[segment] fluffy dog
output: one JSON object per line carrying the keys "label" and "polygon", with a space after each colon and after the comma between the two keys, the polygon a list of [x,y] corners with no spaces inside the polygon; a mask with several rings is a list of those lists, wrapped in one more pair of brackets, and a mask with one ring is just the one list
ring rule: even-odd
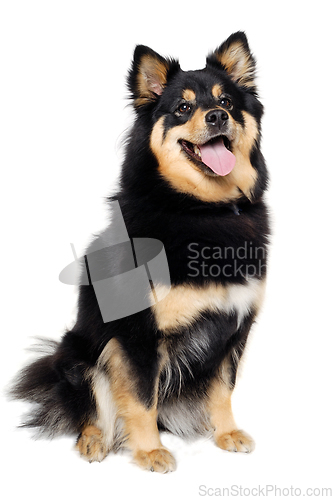
{"label": "fluffy dog", "polygon": [[[143,468],[163,472],[175,470],[175,458],[161,443],[159,430],[167,430],[184,437],[210,433],[218,447],[229,451],[250,452],[254,446],[253,439],[236,426],[231,407],[231,396],[235,385],[237,369],[252,325],[260,309],[264,295],[269,224],[263,195],[267,185],[267,169],[260,149],[262,106],[257,97],[254,60],[243,32],[232,34],[218,49],[208,55],[206,68],[195,71],[182,71],[177,60],[164,58],[146,46],[137,46],[128,78],[128,86],[137,116],[127,141],[118,194],[109,198],[111,203],[118,202],[135,256],[135,239],[146,238],[161,241],[167,260],[170,280],[148,278],[150,289],[137,291],[149,302],[142,310],[113,319],[103,317],[97,289],[92,279],[90,255],[98,253],[98,280],[122,275],[128,270],[124,264],[124,256],[128,250],[117,238],[119,224],[115,221],[88,247],[85,261],[89,282],[80,284],[78,314],[75,326],[64,334],[60,342],[51,345],[51,350],[21,372],[12,390],[14,397],[34,403],[31,413],[23,425],[38,428],[41,434],[52,436],[67,433],[78,435],[77,447],[82,456],[91,461],[101,461],[109,452],[122,446],[130,450],[136,463]],[[140,264],[136,258],[134,267],[139,270]]]}

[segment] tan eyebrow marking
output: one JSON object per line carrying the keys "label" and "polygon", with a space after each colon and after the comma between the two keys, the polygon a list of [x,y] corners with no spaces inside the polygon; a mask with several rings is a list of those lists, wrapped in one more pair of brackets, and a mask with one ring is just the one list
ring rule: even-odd
{"label": "tan eyebrow marking", "polygon": [[189,101],[194,101],[196,97],[196,95],[194,91],[190,89],[185,89],[183,92],[182,96],[184,100]]}
{"label": "tan eyebrow marking", "polygon": [[223,90],[220,84],[215,84],[212,88],[212,95],[216,98],[220,97],[223,92]]}

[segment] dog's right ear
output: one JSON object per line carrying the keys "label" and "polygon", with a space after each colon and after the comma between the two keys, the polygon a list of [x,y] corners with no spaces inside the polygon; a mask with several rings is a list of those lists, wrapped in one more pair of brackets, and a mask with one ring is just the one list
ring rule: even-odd
{"label": "dog's right ear", "polygon": [[162,93],[170,77],[181,69],[177,60],[171,59],[166,59],[161,56],[148,47],[142,45],[138,45],[135,50],[131,69],[130,70],[127,83],[136,108],[140,107],[153,102],[157,100]]}

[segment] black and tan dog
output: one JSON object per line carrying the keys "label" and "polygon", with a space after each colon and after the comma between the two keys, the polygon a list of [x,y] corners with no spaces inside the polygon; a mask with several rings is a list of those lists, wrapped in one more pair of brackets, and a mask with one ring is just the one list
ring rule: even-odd
{"label": "black and tan dog", "polygon": [[[80,286],[78,315],[76,324],[49,353],[23,370],[12,391],[15,397],[35,403],[24,425],[38,428],[41,434],[53,436],[65,433],[79,433],[77,448],[89,461],[101,461],[110,451],[122,446],[130,449],[137,464],[144,468],[162,472],[175,470],[175,459],[161,443],[159,430],[167,430],[183,437],[211,433],[218,447],[230,451],[251,452],[254,440],[236,426],[231,407],[231,397],[235,384],[237,368],[251,327],[259,311],[264,296],[268,234],[267,210],[262,198],[267,185],[266,166],[260,150],[260,125],[263,109],[256,95],[255,64],[244,33],[237,32],[208,56],[205,69],[183,72],[176,60],[163,58],[148,47],[140,46],[136,48],[128,82],[136,113],[136,119],[127,143],[119,191],[110,201],[118,200],[130,238],[153,238],[163,243],[169,266],[171,288],[164,298],[144,310],[113,321],[103,322],[93,285]],[[105,268],[116,265],[105,251]],[[164,284],[154,282],[155,291],[163,290]]]}

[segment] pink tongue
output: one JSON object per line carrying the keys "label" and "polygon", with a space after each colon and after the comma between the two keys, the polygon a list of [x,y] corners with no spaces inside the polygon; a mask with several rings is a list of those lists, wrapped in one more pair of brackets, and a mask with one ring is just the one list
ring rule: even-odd
{"label": "pink tongue", "polygon": [[198,147],[200,148],[202,162],[206,165],[217,174],[221,176],[224,176],[230,173],[234,167],[236,162],[236,157],[225,147],[222,137],[221,140],[212,144],[206,144]]}

